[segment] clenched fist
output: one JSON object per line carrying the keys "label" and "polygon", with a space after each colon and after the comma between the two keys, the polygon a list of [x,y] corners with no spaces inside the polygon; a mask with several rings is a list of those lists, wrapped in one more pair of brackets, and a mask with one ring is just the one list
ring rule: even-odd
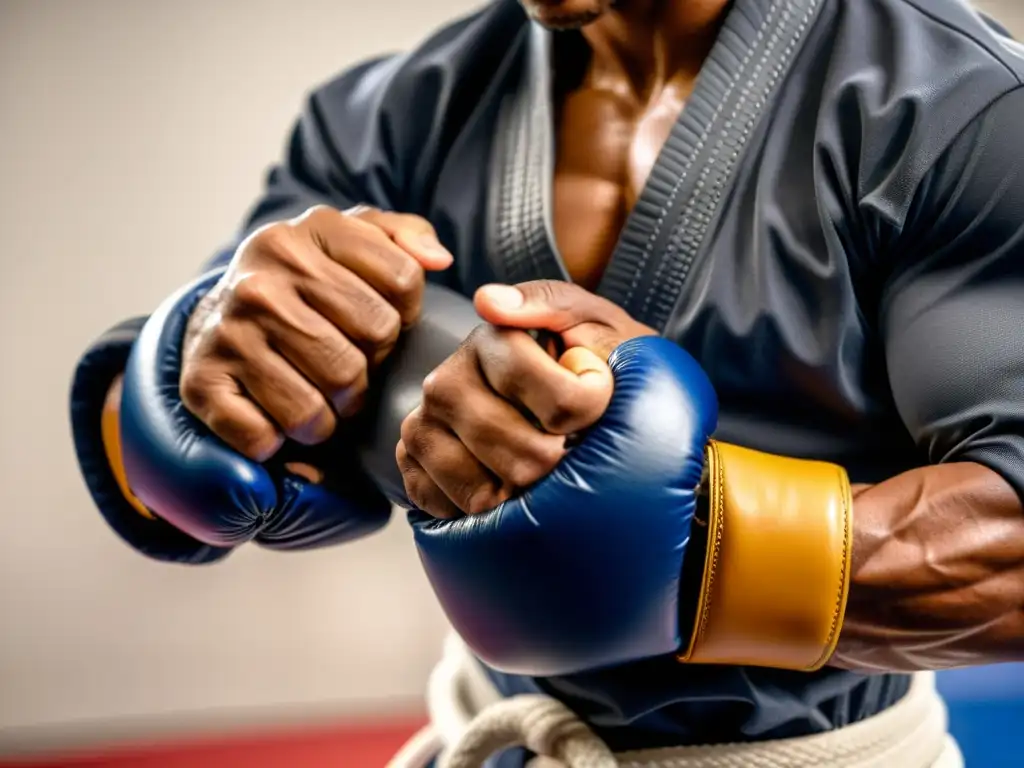
{"label": "clenched fist", "polygon": [[[603,415],[612,397],[613,379],[606,362],[613,349],[628,339],[656,333],[612,303],[570,283],[537,281],[516,286],[491,285],[480,289],[475,298],[476,310],[487,323],[477,328],[454,355],[431,373],[424,382],[422,404],[405,419],[396,452],[408,498],[420,509],[440,519],[487,511],[549,474],[566,453],[566,437],[592,425]],[[556,359],[528,333],[532,329],[556,334],[566,350]]]}
{"label": "clenched fist", "polygon": [[180,387],[185,406],[231,447],[259,462],[273,455],[287,438],[309,446],[324,441],[333,433],[338,418],[354,415],[363,400],[369,370],[392,350],[403,327],[415,321],[420,311],[426,271],[447,269],[453,258],[439,242],[430,223],[419,217],[361,207],[342,212],[317,206],[296,219],[264,226],[240,245],[223,277],[193,313],[186,333]]}

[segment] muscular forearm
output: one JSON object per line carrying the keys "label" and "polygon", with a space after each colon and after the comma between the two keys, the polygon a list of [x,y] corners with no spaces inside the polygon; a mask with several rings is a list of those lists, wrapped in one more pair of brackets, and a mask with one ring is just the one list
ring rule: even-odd
{"label": "muscular forearm", "polygon": [[683,573],[684,624],[691,641],[680,659],[686,662],[748,665],[812,671],[824,664],[862,671],[916,671],[1024,659],[1024,508],[1015,490],[997,473],[977,463],[944,464],[911,471],[875,486],[851,486],[844,470],[834,464],[780,457],[711,440],[703,485],[706,495]]}
{"label": "muscular forearm", "polygon": [[854,488],[854,538],[851,582],[845,619],[832,665],[859,670],[909,671],[1024,660],[1024,510],[1017,494],[998,474],[980,464],[964,463],[928,467],[908,472],[876,486]]}

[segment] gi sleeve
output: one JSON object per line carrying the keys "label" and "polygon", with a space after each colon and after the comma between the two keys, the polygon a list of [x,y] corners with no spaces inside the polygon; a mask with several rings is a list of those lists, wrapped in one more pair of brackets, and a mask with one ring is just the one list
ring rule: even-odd
{"label": "gi sleeve", "polygon": [[[390,83],[401,61],[397,58],[383,58],[355,67],[313,93],[292,132],[283,160],[268,172],[264,190],[246,218],[235,243],[265,223],[294,216],[319,203],[342,209],[362,203],[390,210],[403,203],[400,191],[405,183],[396,152],[397,144],[415,137],[395,135],[394,126],[403,124],[395,113],[395,95]],[[146,318],[140,317],[116,325],[96,340],[80,359],[73,376],[70,397],[70,418],[78,463],[94,503],[117,534],[137,551],[159,560],[193,564],[210,562],[223,558],[230,551],[197,542],[161,520],[145,518],[124,497],[107,460],[102,437],[102,412],[108,389],[125,366],[128,356]],[[230,245],[206,263],[204,270],[224,265],[231,259],[236,245]]]}
{"label": "gi sleeve", "polygon": [[904,423],[931,463],[977,462],[999,473],[1024,499],[1024,136],[1024,89],[1017,89],[1001,97],[977,118],[948,149],[922,181],[896,246],[895,260],[880,301],[880,326],[894,401]]}

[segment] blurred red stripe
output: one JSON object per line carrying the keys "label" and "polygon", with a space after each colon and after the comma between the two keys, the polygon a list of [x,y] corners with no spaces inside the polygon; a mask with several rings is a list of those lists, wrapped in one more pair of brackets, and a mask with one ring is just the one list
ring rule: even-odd
{"label": "blurred red stripe", "polygon": [[420,720],[406,719],[387,723],[348,723],[327,728],[256,734],[251,733],[232,737],[126,746],[11,761],[0,760],[0,766],[7,768],[330,768],[382,768],[408,738],[424,723]]}

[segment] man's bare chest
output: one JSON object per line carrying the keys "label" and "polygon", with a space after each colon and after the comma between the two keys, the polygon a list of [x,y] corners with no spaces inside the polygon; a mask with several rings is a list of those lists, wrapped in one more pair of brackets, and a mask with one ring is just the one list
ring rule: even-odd
{"label": "man's bare chest", "polygon": [[639,196],[666,140],[682,109],[687,89],[678,86],[666,88],[643,104],[606,87],[583,86],[567,95],[560,107],[556,139],[556,159],[553,186],[553,217],[555,238],[565,266],[574,281],[593,290],[602,275],[628,216]]}

